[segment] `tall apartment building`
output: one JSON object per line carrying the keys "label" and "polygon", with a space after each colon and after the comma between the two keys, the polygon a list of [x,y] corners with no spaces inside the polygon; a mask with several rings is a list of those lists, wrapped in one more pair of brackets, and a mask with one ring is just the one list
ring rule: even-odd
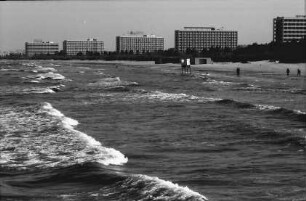
{"label": "tall apartment building", "polygon": [[175,30],[175,49],[180,52],[186,52],[187,49],[194,49],[200,52],[204,49],[208,49],[212,47],[218,47],[223,49],[226,48],[234,49],[237,47],[238,33],[237,31],[228,31],[217,29],[213,27],[184,27],[184,30]]}
{"label": "tall apartment building", "polygon": [[128,52],[139,53],[141,54],[147,52],[155,52],[159,50],[164,50],[164,38],[153,35],[136,35],[131,34],[131,35],[116,36],[116,51],[119,52]]}
{"label": "tall apartment building", "polygon": [[64,40],[63,43],[63,50],[66,55],[76,55],[81,52],[84,56],[87,52],[95,53],[99,53],[99,54],[103,53],[104,49],[104,43],[103,41],[99,41],[96,39],[88,39],[85,41],[78,41]]}
{"label": "tall apartment building", "polygon": [[50,55],[54,54],[59,51],[59,45],[58,43],[48,42],[44,42],[40,40],[35,40],[32,42],[26,42],[25,45],[25,52],[27,56],[30,56],[42,54],[50,54]]}
{"label": "tall apartment building", "polygon": [[279,43],[289,42],[293,40],[297,40],[298,41],[306,37],[306,16],[300,15],[295,16],[297,17],[278,17],[273,19],[273,41]]}

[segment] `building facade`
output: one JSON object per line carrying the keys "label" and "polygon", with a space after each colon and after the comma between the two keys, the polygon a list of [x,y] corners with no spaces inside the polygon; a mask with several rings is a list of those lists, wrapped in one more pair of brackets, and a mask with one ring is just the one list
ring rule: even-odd
{"label": "building facade", "polygon": [[63,50],[66,55],[78,55],[76,54],[81,53],[85,56],[88,52],[93,53],[97,53],[102,54],[104,50],[104,43],[103,41],[99,41],[96,39],[88,39],[85,41],[73,41],[67,40],[63,41]]}
{"label": "building facade", "polygon": [[125,35],[123,36],[117,36],[116,39],[116,50],[119,54],[119,52],[133,53],[137,53],[141,54],[149,52],[155,52],[160,50],[164,50],[164,38],[153,35]]}
{"label": "building facade", "polygon": [[218,47],[222,49],[227,48],[234,49],[237,47],[238,35],[238,31],[228,31],[216,29],[213,27],[184,27],[184,30],[175,30],[175,49],[180,52],[185,52],[189,49],[191,50],[195,50],[199,52],[203,51],[203,49],[209,49],[212,47]]}
{"label": "building facade", "polygon": [[57,52],[59,51],[59,45],[58,43],[48,42],[39,41],[35,41],[33,42],[26,42],[25,45],[25,52],[27,56],[31,56],[43,54],[48,54],[53,55]]}
{"label": "building facade", "polygon": [[298,41],[306,37],[306,16],[298,15],[295,17],[278,17],[273,19],[273,41],[279,43],[281,43],[290,42],[294,40]]}

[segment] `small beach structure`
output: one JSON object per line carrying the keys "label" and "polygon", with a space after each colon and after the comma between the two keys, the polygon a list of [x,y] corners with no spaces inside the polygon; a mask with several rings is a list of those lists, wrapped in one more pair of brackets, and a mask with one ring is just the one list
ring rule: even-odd
{"label": "small beach structure", "polygon": [[195,57],[195,62],[194,60],[195,65],[206,64],[211,64],[214,62],[210,59],[212,58],[206,57]]}
{"label": "small beach structure", "polygon": [[187,73],[191,74],[191,73],[190,58],[183,58],[185,59],[181,59],[181,74],[189,74]]}

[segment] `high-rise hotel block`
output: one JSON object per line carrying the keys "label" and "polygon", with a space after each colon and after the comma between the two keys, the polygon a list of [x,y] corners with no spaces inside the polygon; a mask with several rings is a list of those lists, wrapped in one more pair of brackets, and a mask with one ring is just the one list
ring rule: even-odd
{"label": "high-rise hotel block", "polygon": [[93,53],[99,53],[99,54],[103,53],[104,49],[104,43],[103,41],[99,41],[96,39],[88,39],[85,41],[78,41],[64,40],[63,45],[63,50],[66,55],[78,55],[76,54],[81,53],[84,55],[88,53],[88,52]]}
{"label": "high-rise hotel block", "polygon": [[290,42],[294,40],[298,41],[306,37],[306,16],[300,15],[295,16],[297,17],[278,17],[273,19],[273,41],[279,43],[281,43]]}
{"label": "high-rise hotel block", "polygon": [[131,34],[131,35],[116,36],[116,51],[119,52],[126,52],[130,53],[130,52],[142,54],[142,53],[151,52],[155,52],[160,50],[164,50],[164,38],[153,35],[136,35]]}
{"label": "high-rise hotel block", "polygon": [[175,49],[180,52],[186,52],[187,49],[194,50],[200,52],[204,49],[209,49],[212,47],[218,47],[222,49],[227,48],[234,49],[237,47],[238,33],[237,31],[228,31],[216,29],[213,27],[184,27],[184,30],[175,30]]}
{"label": "high-rise hotel block", "polygon": [[59,51],[59,45],[58,43],[48,42],[44,42],[40,40],[34,40],[34,41],[30,43],[31,42],[26,42],[25,45],[25,52],[27,56],[30,56],[44,54],[50,54],[50,55],[54,54]]}

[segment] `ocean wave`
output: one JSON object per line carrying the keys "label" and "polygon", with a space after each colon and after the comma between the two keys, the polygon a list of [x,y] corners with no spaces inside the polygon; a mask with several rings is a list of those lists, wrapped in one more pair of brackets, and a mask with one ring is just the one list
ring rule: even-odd
{"label": "ocean wave", "polygon": [[290,117],[297,120],[306,122],[306,112],[304,112],[300,110],[292,110],[280,107],[268,105],[262,105],[258,104],[260,105],[256,105],[256,109],[257,108],[262,111],[266,111],[271,113],[285,115],[283,116]]}
{"label": "ocean wave", "polygon": [[[20,65],[25,66],[33,69],[29,70],[34,73],[43,72],[54,72],[58,71],[54,68],[50,67],[44,67],[35,63],[23,63]],[[53,65],[52,64],[50,65],[55,66],[57,65]]]}
{"label": "ocean wave", "polygon": [[125,96],[123,99],[123,100],[130,101],[137,101],[154,102],[158,101],[167,102],[212,102],[217,101],[222,99],[215,98],[201,97],[193,95],[189,95],[184,93],[169,93],[160,91],[144,92],[140,91],[140,93],[133,94]]}
{"label": "ocean wave", "polygon": [[101,143],[86,134],[74,129],[78,122],[75,120],[67,117],[57,110],[49,103],[45,103],[41,105],[23,108],[6,108],[0,107],[0,131],[5,134],[0,141],[0,166],[25,169],[32,168],[65,167],[70,165],[88,162],[97,162],[104,165],[121,165],[127,162],[128,159],[121,153],[115,149],[102,146]]}
{"label": "ocean wave", "polygon": [[230,105],[238,108],[245,109],[257,109],[261,111],[268,112],[285,116],[285,117],[289,117],[294,120],[302,121],[306,122],[306,112],[305,112],[298,110],[292,110],[284,108],[278,106],[268,105],[264,105],[258,104],[258,105],[250,103],[236,101],[231,99],[219,99],[221,100],[216,100],[214,101],[218,104]]}
{"label": "ocean wave", "polygon": [[[193,190],[186,186],[182,186],[173,182],[150,176],[141,174],[131,174],[120,171],[112,167],[105,167],[96,162],[86,162],[79,164],[75,164],[65,167],[54,168],[45,170],[31,171],[26,172],[27,176],[25,178],[22,174],[19,181],[14,178],[14,180],[8,182],[6,181],[9,186],[6,187],[13,189],[16,185],[18,188],[26,187],[29,192],[42,186],[47,187],[46,192],[44,196],[51,198],[53,195],[48,193],[48,187],[52,189],[55,187],[60,189],[68,183],[69,185],[69,189],[67,189],[60,194],[55,195],[58,200],[92,200],[92,196],[99,200],[114,200],[118,201],[135,200],[148,200],[171,201],[183,201],[187,200],[202,201],[208,200],[205,196]],[[89,191],[79,191],[80,187],[90,189]],[[4,197],[9,195],[10,191],[8,194],[3,194]],[[29,163],[39,162],[34,160]]]}
{"label": "ocean wave", "polygon": [[19,69],[7,68],[9,69],[5,68],[1,68],[0,71],[19,71]]}
{"label": "ocean wave", "polygon": [[[189,95],[184,93],[170,93],[159,91],[148,91],[141,89],[136,89],[128,90],[132,93],[126,93],[122,94],[120,93],[116,93],[116,92],[115,88],[112,89],[113,93],[97,93],[92,95],[91,98],[94,98],[93,99],[89,101],[85,100],[81,103],[88,105],[93,104],[113,102],[113,101],[131,103],[156,103],[160,102],[169,103],[183,103],[188,102],[201,103],[205,103],[218,101],[223,99],[218,98],[206,97],[201,97],[193,95]],[[119,91],[123,91],[126,89],[122,88],[122,89],[118,88]],[[79,97],[82,98],[82,96]]]}
{"label": "ocean wave", "polygon": [[61,90],[61,89],[66,86],[61,84],[60,85],[56,85],[47,87],[36,87],[20,86],[0,87],[0,94],[2,95],[6,95],[21,94],[19,95],[28,94],[48,94],[57,92]]}
{"label": "ocean wave", "polygon": [[264,89],[259,86],[250,84],[245,84],[245,85],[243,84],[239,84],[241,85],[233,90],[242,91],[253,91],[251,92],[258,91],[265,91]]}
{"label": "ocean wave", "polygon": [[192,190],[187,187],[184,187],[169,181],[163,180],[157,177],[154,177],[138,174],[126,176],[127,178],[112,185],[102,188],[100,192],[94,194],[99,197],[103,198],[107,200],[116,200],[120,201],[129,200],[148,200],[171,201],[184,201],[188,200],[199,201],[205,201],[209,199],[199,193]]}
{"label": "ocean wave", "polygon": [[205,84],[216,85],[229,86],[234,84],[236,83],[223,81],[219,81],[209,78],[205,78],[205,77],[203,78],[207,80],[206,81],[202,83]]}
{"label": "ocean wave", "polygon": [[281,107],[274,106],[268,105],[259,105],[261,104],[257,105],[257,108],[260,110],[269,111],[273,111],[281,109]]}
{"label": "ocean wave", "polygon": [[214,98],[210,100],[212,101],[210,102],[214,102],[218,104],[231,106],[234,107],[244,109],[256,109],[260,111],[267,112],[284,116],[285,117],[290,117],[291,119],[301,121],[306,122],[306,112],[304,112],[300,110],[295,110],[287,109],[282,107],[270,105],[255,104],[244,102],[237,101],[232,99],[222,99]]}
{"label": "ocean wave", "polygon": [[35,73],[42,72],[54,72],[58,71],[54,68],[50,67],[47,67],[37,66],[31,71]]}
{"label": "ocean wave", "polygon": [[[139,174],[134,174],[130,175],[111,172],[104,169],[96,169],[88,163],[86,167],[77,167],[78,171],[74,170],[60,175],[64,175],[68,182],[73,183],[77,182],[86,183],[86,185],[99,185],[100,189],[96,191],[75,193],[67,194],[63,194],[58,197],[64,200],[79,200],[80,198],[89,199],[93,196],[100,200],[115,200],[119,201],[132,200],[141,200],[178,201],[184,201],[188,200],[199,201],[206,201],[208,200],[204,195],[192,190],[186,186],[181,186],[170,181],[168,181],[155,177]],[[63,178],[57,176],[46,179],[42,182],[48,182],[49,180],[56,181],[60,179],[62,183]],[[78,175],[74,175],[70,172],[83,172]]]}
{"label": "ocean wave", "polygon": [[110,77],[106,78],[103,78],[97,81],[98,82],[90,83],[87,85],[90,87],[98,87],[107,89],[119,87],[130,86],[138,86],[139,84],[137,82],[123,81],[118,77]]}
{"label": "ocean wave", "polygon": [[157,177],[152,177],[145,175],[135,175],[129,179],[125,182],[125,183],[127,187],[132,189],[142,187],[142,188],[138,190],[141,190],[142,199],[140,200],[147,200],[151,199],[156,200],[194,200],[203,201],[207,200],[207,198],[199,193],[194,191],[193,191],[187,187],[183,187],[173,183],[169,181],[162,180]]}
{"label": "ocean wave", "polygon": [[144,97],[148,97],[146,98],[154,100],[169,101],[186,101],[197,100],[200,98],[198,97],[193,95],[189,95],[182,93],[177,94],[175,93],[169,93],[158,91],[153,91],[153,92],[146,94],[141,95]]}
{"label": "ocean wave", "polygon": [[231,105],[238,108],[255,108],[255,105],[254,105],[250,103],[246,103],[237,101],[230,99],[223,99],[215,101],[216,103],[221,104],[227,105]]}
{"label": "ocean wave", "polygon": [[249,85],[245,86],[239,87],[233,89],[233,90],[240,91],[247,91],[261,93],[271,92],[274,93],[284,93],[299,94],[304,95],[306,94],[306,90],[294,88],[285,89],[283,88],[272,88],[262,87],[255,85]]}
{"label": "ocean wave", "polygon": [[65,78],[66,77],[58,73],[50,72],[46,72],[48,73],[42,73],[35,75],[30,75],[22,78],[27,79],[42,80],[48,79],[57,80],[64,80]]}

